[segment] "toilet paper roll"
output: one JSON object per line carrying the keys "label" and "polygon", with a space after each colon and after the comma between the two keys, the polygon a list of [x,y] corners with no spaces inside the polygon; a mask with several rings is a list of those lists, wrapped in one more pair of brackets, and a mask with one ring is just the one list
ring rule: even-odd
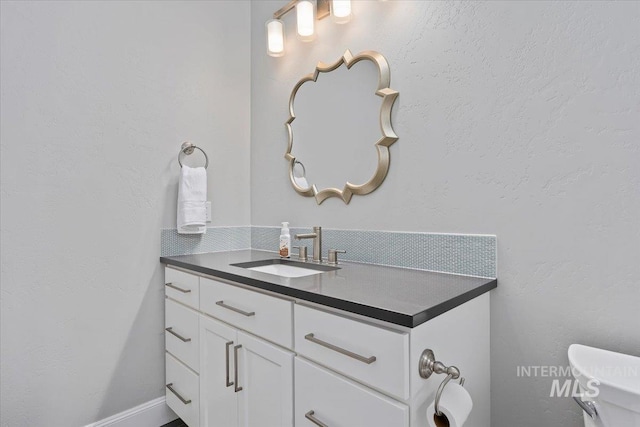
{"label": "toilet paper roll", "polygon": [[439,408],[442,415],[438,417],[435,412],[435,401],[431,402],[427,409],[427,422],[430,427],[462,427],[466,421],[472,409],[473,405],[471,397],[464,387],[456,383],[448,383],[443,391],[439,403]]}

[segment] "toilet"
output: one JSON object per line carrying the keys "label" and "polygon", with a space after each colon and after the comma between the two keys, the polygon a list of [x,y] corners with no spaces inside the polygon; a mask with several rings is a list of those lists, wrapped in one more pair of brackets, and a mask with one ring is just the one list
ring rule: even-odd
{"label": "toilet", "polygon": [[640,427],[640,357],[633,356],[577,344],[572,344],[568,350],[568,356],[573,375],[580,385],[584,396],[574,398],[584,411],[585,427]]}

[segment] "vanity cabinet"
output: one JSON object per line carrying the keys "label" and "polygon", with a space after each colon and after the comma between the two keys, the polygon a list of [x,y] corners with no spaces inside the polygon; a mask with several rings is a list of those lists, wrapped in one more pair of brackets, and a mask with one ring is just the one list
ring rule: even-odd
{"label": "vanity cabinet", "polygon": [[483,294],[413,328],[405,327],[253,288],[248,286],[167,266],[165,270],[166,284],[166,402],[189,427],[308,427],[328,425],[334,427],[414,427],[426,425],[426,409],[445,376],[436,374],[427,380],[419,376],[418,367],[423,350],[430,347],[441,362],[458,366],[466,380],[465,387],[474,400],[474,407],[466,425],[470,427],[489,427],[489,294]]}
{"label": "vanity cabinet", "polygon": [[165,268],[165,341],[166,351],[167,403],[189,427],[236,426],[293,426],[293,380],[294,376],[292,344],[293,302],[171,268]]}

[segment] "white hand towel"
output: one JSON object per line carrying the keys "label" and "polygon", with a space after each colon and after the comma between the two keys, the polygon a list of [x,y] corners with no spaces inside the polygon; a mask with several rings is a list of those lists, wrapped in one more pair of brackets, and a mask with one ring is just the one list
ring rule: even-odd
{"label": "white hand towel", "polygon": [[179,234],[206,234],[206,211],[207,189],[207,180],[206,169],[202,167],[192,168],[182,165],[179,182],[177,208],[177,229]]}

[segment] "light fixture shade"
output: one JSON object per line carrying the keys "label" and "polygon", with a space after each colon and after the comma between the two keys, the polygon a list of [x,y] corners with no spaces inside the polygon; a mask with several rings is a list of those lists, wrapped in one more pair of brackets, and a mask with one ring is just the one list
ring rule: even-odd
{"label": "light fixture shade", "polygon": [[277,19],[272,19],[266,23],[267,35],[267,50],[269,55],[273,57],[280,57],[284,55],[284,27],[283,22]]}
{"label": "light fixture shade", "polygon": [[333,21],[340,24],[346,23],[350,21],[352,16],[351,9],[351,0],[332,0],[331,9],[331,13]]}
{"label": "light fixture shade", "polygon": [[304,0],[298,2],[296,6],[297,18],[297,32],[302,41],[311,41],[314,37],[314,4],[310,1]]}

